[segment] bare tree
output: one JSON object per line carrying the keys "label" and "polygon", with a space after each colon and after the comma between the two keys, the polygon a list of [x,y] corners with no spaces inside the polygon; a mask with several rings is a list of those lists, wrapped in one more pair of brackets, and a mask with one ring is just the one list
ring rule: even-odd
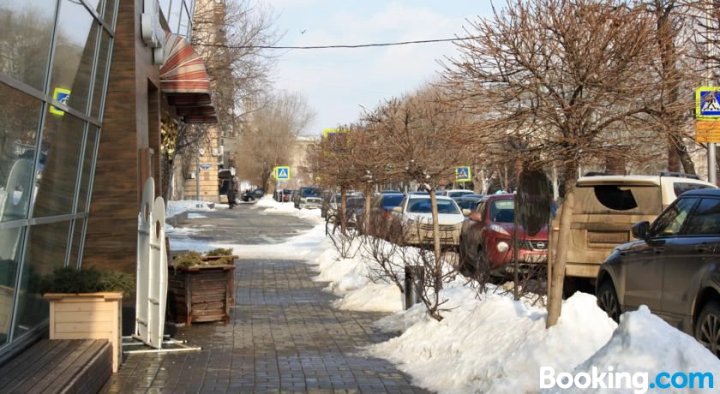
{"label": "bare tree", "polygon": [[241,144],[239,154],[242,160],[237,163],[239,175],[262,185],[265,190],[269,190],[273,167],[281,165],[287,165],[293,147],[301,131],[307,126],[314,116],[303,97],[296,94],[280,93],[276,95],[269,95],[258,101],[263,104],[254,112],[247,123],[247,128],[241,136]]}
{"label": "bare tree", "polygon": [[478,39],[458,43],[462,55],[449,63],[447,76],[449,83],[463,88],[465,95],[476,104],[483,104],[488,117],[498,119],[503,126],[497,134],[509,133],[513,138],[524,140],[530,150],[542,150],[545,160],[558,160],[563,174],[565,198],[561,208],[559,242],[555,261],[549,266],[551,274],[547,323],[549,327],[556,323],[561,311],[561,302],[570,220],[574,204],[574,189],[578,165],[587,157],[601,157],[631,141],[613,139],[605,143],[597,144],[609,132],[620,138],[647,109],[643,101],[637,98],[654,93],[652,88],[637,71],[648,65],[655,47],[653,21],[645,12],[627,7],[617,7],[614,1],[511,0],[505,9],[495,10],[492,18],[471,23],[467,33]]}

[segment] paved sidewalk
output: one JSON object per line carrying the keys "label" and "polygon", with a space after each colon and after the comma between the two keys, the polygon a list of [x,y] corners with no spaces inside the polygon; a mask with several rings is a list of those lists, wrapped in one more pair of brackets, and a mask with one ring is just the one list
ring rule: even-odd
{"label": "paved sidewalk", "polygon": [[200,324],[178,329],[175,337],[203,347],[201,352],[158,355],[131,355],[106,387],[105,392],[140,393],[170,392],[174,393],[309,392],[418,393],[426,391],[411,385],[409,377],[384,360],[364,357],[359,350],[362,346],[387,340],[390,336],[375,330],[370,326],[384,314],[335,310],[330,304],[336,297],[321,290],[326,284],[311,281],[315,274],[310,266],[301,261],[277,260],[238,260],[236,264],[236,303],[230,324]]}

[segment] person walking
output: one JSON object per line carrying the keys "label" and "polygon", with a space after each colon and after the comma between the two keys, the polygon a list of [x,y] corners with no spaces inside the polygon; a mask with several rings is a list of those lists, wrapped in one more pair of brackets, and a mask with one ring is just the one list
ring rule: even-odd
{"label": "person walking", "polygon": [[233,175],[229,180],[227,195],[228,200],[229,208],[230,209],[237,205],[237,186],[238,188],[237,182],[237,178]]}

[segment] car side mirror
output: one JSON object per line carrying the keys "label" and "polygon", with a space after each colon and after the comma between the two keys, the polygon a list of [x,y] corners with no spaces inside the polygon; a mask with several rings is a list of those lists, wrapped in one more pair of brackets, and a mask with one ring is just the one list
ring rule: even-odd
{"label": "car side mirror", "polygon": [[401,206],[395,206],[397,207],[393,207],[392,210],[393,213],[400,213],[400,215],[403,211]]}
{"label": "car side mirror", "polygon": [[474,211],[475,212],[471,212],[468,216],[469,219],[476,222],[482,222],[482,216],[480,212]]}
{"label": "car side mirror", "polygon": [[644,221],[637,223],[632,226],[631,231],[634,238],[644,240],[648,238],[648,236],[650,224],[648,221]]}
{"label": "car side mirror", "polygon": [[472,213],[472,211],[468,209],[462,209],[462,211],[463,215],[467,217],[468,216]]}

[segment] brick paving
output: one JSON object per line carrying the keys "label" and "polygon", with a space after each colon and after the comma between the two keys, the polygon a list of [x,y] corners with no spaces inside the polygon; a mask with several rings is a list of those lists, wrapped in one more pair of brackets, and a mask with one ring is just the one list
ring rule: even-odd
{"label": "brick paving", "polygon": [[362,356],[362,346],[387,340],[391,335],[372,329],[372,324],[384,314],[337,310],[331,307],[334,296],[321,290],[326,285],[310,280],[315,274],[310,266],[301,261],[285,260],[237,260],[236,265],[236,302],[229,325],[208,323],[179,328],[174,337],[203,348],[201,352],[183,353],[130,355],[105,388],[105,393],[238,393],[242,392],[383,393],[422,393],[426,391],[412,385],[409,377],[384,360]]}

